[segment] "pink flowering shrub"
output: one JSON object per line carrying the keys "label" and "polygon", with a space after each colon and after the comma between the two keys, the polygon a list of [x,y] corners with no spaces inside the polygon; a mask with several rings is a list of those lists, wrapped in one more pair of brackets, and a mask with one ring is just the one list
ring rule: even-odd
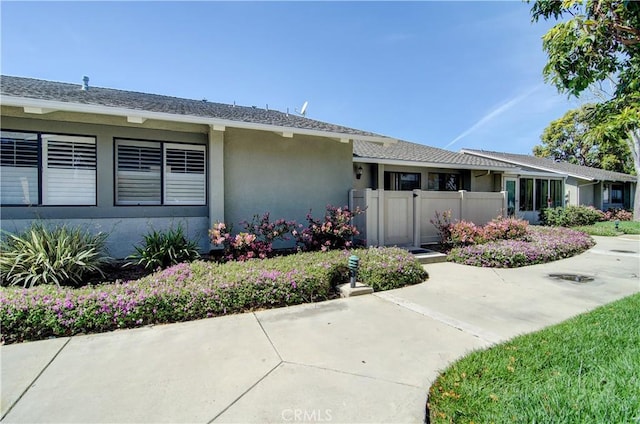
{"label": "pink flowering shrub", "polygon": [[449,244],[456,246],[465,246],[483,243],[484,239],[483,228],[474,224],[475,223],[464,221],[460,221],[450,225],[450,239]]}
{"label": "pink flowering shrub", "polygon": [[608,209],[604,214],[604,219],[602,220],[609,221],[613,221],[617,220],[622,221],[633,221],[633,213],[629,211],[622,209]]}
{"label": "pink flowering shrub", "polygon": [[251,222],[244,221],[240,223],[245,231],[233,235],[231,227],[223,223],[217,223],[209,230],[209,234],[212,244],[223,247],[224,254],[223,255],[224,260],[236,260],[243,261],[256,258],[263,259],[272,256],[274,242],[282,240],[288,240],[291,232],[295,227],[295,222],[282,219],[271,222],[269,213],[267,212],[261,217],[255,214]]}
{"label": "pink flowering shrub", "polygon": [[528,240],[507,240],[493,241],[485,244],[468,246],[455,248],[450,251],[447,258],[449,261],[468,265],[486,267],[511,268],[549,262],[573,256],[583,252],[596,244],[592,238],[585,233],[565,228],[535,227],[528,227]]}
{"label": "pink flowering shrub", "polygon": [[471,222],[465,221],[451,222],[451,209],[440,214],[436,210],[435,218],[430,221],[436,227],[441,243],[447,247],[454,247],[467,246],[485,243],[491,241],[511,239],[522,239],[527,236],[528,222],[521,219],[497,217],[490,222],[483,226],[479,226]]}
{"label": "pink flowering shrub", "polygon": [[302,249],[306,251],[327,250],[348,248],[352,246],[352,238],[360,233],[351,220],[362,212],[358,207],[355,211],[351,211],[348,207],[336,207],[328,204],[326,208],[326,213],[323,219],[315,219],[309,211],[306,217],[308,224],[307,228],[300,227],[301,231],[295,231],[293,234]]}
{"label": "pink flowering shrub", "polygon": [[218,263],[200,261],[178,264],[138,280],[121,283],[82,287],[75,289],[45,285],[25,289],[0,287],[0,321],[2,325],[2,344],[108,331],[123,328],[133,328],[154,324],[188,321],[264,308],[270,308],[326,300],[333,297],[332,285],[349,282],[345,272],[348,258],[353,252],[360,257],[360,280],[378,290],[423,282],[427,275],[409,252],[395,248],[380,248],[351,251],[308,252],[256,261]]}
{"label": "pink flowering shrub", "polygon": [[529,225],[528,221],[514,218],[506,218],[498,217],[485,225],[483,228],[483,237],[485,241],[506,240],[523,239],[527,234],[527,230]]}

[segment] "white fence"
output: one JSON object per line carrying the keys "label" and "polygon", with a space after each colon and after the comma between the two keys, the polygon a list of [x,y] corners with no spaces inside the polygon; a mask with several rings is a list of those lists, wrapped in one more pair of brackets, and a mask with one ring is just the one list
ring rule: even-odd
{"label": "white fence", "polygon": [[469,192],[465,191],[451,192],[413,190],[415,191],[390,191],[367,189],[363,190],[350,190],[350,207],[354,209],[358,207],[366,212],[355,218],[354,222],[360,232],[356,242],[369,246],[380,245],[407,245],[418,246],[422,244],[439,241],[436,228],[430,221],[435,217],[435,213],[451,210],[452,214],[451,218],[452,222],[459,220],[471,221],[480,226],[499,216],[505,216],[506,208],[506,192]]}

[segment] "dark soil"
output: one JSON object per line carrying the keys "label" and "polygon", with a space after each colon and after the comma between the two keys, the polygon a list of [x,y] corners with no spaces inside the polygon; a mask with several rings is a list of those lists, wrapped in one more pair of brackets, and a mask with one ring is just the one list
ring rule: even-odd
{"label": "dark soil", "polygon": [[103,276],[98,273],[94,273],[87,276],[84,280],[86,285],[93,284],[123,282],[138,279],[153,273],[153,270],[148,270],[140,265],[130,265],[125,267],[125,261],[115,261],[101,268],[105,276]]}

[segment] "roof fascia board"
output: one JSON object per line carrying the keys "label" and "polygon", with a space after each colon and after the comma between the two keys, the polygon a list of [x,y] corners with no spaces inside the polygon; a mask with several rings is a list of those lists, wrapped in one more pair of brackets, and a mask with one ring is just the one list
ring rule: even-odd
{"label": "roof fascia board", "polygon": [[[557,178],[567,178],[569,174],[563,173],[551,172],[529,171],[520,169],[518,172],[513,173],[514,176],[527,177],[536,177]],[[583,177],[579,179],[584,179]]]}
{"label": "roof fascia board", "polygon": [[397,160],[383,159],[362,157],[354,156],[352,161],[356,162],[387,165],[405,166],[409,166],[431,168],[458,169],[503,171],[512,171],[517,172],[518,168],[512,166],[504,167],[487,166],[477,165],[452,164],[448,163],[428,162]]}
{"label": "roof fascia board", "polygon": [[226,119],[201,117],[192,115],[179,115],[161,112],[155,112],[133,109],[87,104],[27,98],[3,95],[0,99],[1,104],[7,106],[49,109],[68,112],[87,113],[127,117],[134,116],[140,119],[151,119],[164,121],[221,126],[248,129],[315,136],[340,140],[346,139],[350,140],[357,139],[382,144],[394,144],[398,140],[386,137],[359,135],[355,134],[308,129],[274,125],[230,120]]}
{"label": "roof fascia board", "polygon": [[597,179],[569,172],[555,170],[550,168],[538,166],[515,160],[505,159],[507,158],[501,158],[488,154],[483,154],[481,153],[468,151],[464,149],[460,151],[464,154],[468,154],[477,156],[482,157],[487,159],[496,160],[509,163],[520,166],[538,169],[548,172],[562,175],[566,175],[574,177],[591,181],[596,181]]}

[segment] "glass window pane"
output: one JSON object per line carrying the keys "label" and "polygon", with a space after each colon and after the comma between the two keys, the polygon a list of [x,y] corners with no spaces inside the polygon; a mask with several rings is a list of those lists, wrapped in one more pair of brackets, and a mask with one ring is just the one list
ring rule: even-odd
{"label": "glass window pane", "polygon": [[157,205],[161,203],[161,167],[162,163],[161,146],[159,142],[148,142],[124,140],[116,140],[116,159],[117,163],[116,182],[116,203],[124,205]]}
{"label": "glass window pane", "polygon": [[205,150],[205,146],[191,146],[175,144],[167,144],[165,147],[165,204],[179,204],[202,205],[206,204]]}
{"label": "glass window pane", "polygon": [[520,204],[519,211],[533,211],[533,189],[534,183],[532,178],[520,178]]}
{"label": "glass window pane", "polygon": [[618,204],[622,204],[623,202],[623,186],[619,184],[614,184],[611,186],[611,190],[610,195],[611,199],[610,203]]}
{"label": "glass window pane", "polygon": [[535,195],[536,199],[535,206],[535,210],[539,210],[548,206],[547,200],[548,202],[549,192],[548,187],[549,181],[546,179],[535,179]]}
{"label": "glass window pane", "polygon": [[564,202],[563,201],[563,184],[562,180],[550,180],[550,196],[553,203],[551,207],[562,207]]}
{"label": "glass window pane", "polygon": [[96,141],[94,137],[67,136],[48,134],[42,134],[43,162],[43,184],[42,188],[43,204],[48,205],[96,205]]}
{"label": "glass window pane", "polygon": [[2,131],[0,145],[0,202],[5,205],[30,205],[39,203],[38,190],[38,133],[27,133]]}

